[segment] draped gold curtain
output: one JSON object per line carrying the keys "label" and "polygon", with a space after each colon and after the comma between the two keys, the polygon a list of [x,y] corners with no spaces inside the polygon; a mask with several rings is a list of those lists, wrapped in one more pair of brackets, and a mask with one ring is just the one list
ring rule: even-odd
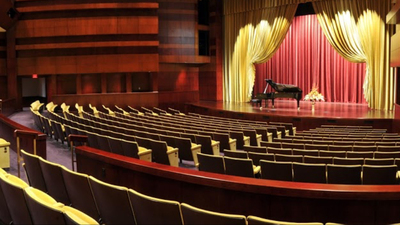
{"label": "draped gold curtain", "polygon": [[353,62],[366,62],[367,70],[364,85],[364,96],[370,108],[392,110],[394,101],[394,71],[389,67],[390,39],[390,31],[389,26],[385,24],[385,17],[390,8],[390,0],[224,0],[224,36],[225,34],[223,96],[225,101],[236,102],[246,102],[250,100],[254,83],[255,70],[254,63],[262,63],[270,59],[279,47],[285,36],[295,13],[298,3],[312,2],[322,28],[332,46],[345,58]]}
{"label": "draped gold curtain", "polygon": [[323,30],[331,45],[346,59],[353,62],[365,62],[367,66],[363,89],[364,89],[364,96],[370,108],[375,109],[379,109],[392,110],[394,102],[394,73],[393,69],[389,67],[390,41],[390,32],[389,25],[385,24],[386,15],[390,9],[390,0],[328,0],[326,1],[313,2],[313,6]]}
{"label": "draped gold curtain", "polygon": [[270,1],[272,0],[227,0],[224,2],[225,26],[225,46],[224,53],[225,57],[224,70],[224,100],[232,102],[245,102],[250,101],[255,78],[255,72],[254,63],[262,63],[268,60],[278,49],[286,34],[297,8],[297,4],[292,0]]}

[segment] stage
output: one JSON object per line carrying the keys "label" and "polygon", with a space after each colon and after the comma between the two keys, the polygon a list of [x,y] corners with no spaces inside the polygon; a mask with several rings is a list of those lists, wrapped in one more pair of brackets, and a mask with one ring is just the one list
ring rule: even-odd
{"label": "stage", "polygon": [[201,101],[194,103],[188,105],[188,111],[210,115],[241,119],[258,120],[274,122],[289,122],[294,124],[299,131],[314,128],[324,124],[351,125],[364,126],[364,125],[387,129],[390,132],[399,132],[392,128],[395,115],[394,111],[372,110],[368,108],[367,104],[342,103],[320,102],[316,102],[313,111],[311,101],[300,101],[300,109],[297,109],[297,102],[294,100],[281,100],[276,99],[273,109],[270,100],[266,107],[264,100],[261,106],[250,103],[231,103],[220,101]]}

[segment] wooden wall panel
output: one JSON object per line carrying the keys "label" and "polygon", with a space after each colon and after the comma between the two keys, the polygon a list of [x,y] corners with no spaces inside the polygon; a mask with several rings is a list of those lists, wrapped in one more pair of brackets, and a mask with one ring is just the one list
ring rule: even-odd
{"label": "wooden wall panel", "polygon": [[185,1],[177,0],[159,0],[159,39],[160,43],[159,47],[160,57],[160,63],[201,63],[208,62],[209,58],[198,55],[198,35],[197,31],[198,27],[197,20],[197,0],[189,0]]}
{"label": "wooden wall panel", "polygon": [[91,111],[87,105],[91,104],[97,107],[97,109],[101,110],[103,104],[109,107],[113,110],[116,110],[113,105],[117,105],[122,108],[127,109],[127,105],[140,108],[140,106],[148,107],[150,108],[158,105],[158,93],[154,92],[147,92],[143,93],[123,93],[93,94],[59,95],[53,96],[53,101],[58,104],[66,103],[68,105],[74,106],[76,102],[80,105],[83,105],[85,110]]}
{"label": "wooden wall panel", "polygon": [[125,84],[126,78],[125,74],[106,74],[106,79],[107,93],[121,93],[126,92],[126,86]]}
{"label": "wooden wall panel", "polygon": [[7,74],[6,70],[7,66],[6,62],[7,56],[6,37],[6,33],[4,32],[0,32],[0,76],[5,76]]}
{"label": "wooden wall panel", "polygon": [[56,77],[56,82],[57,90],[56,94],[77,94],[76,76],[72,74],[69,75],[59,76]]}
{"label": "wooden wall panel", "polygon": [[102,77],[101,76],[101,74],[85,74],[81,76],[82,87],[81,85],[82,94],[101,93],[102,93],[102,80],[98,78]]}
{"label": "wooden wall panel", "polygon": [[7,85],[7,77],[5,76],[0,76],[0,99],[7,99],[8,88]]}
{"label": "wooden wall panel", "polygon": [[162,81],[159,84],[159,92],[168,91],[198,91],[199,84],[198,81],[198,76],[199,68],[195,67],[189,67],[185,65],[175,64],[160,64],[160,71],[158,75],[158,79]]}

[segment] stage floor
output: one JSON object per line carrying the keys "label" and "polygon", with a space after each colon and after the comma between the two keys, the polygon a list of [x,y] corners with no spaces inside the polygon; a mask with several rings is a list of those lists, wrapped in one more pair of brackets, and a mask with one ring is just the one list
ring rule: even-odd
{"label": "stage floor", "polygon": [[220,101],[200,101],[191,105],[218,110],[223,110],[241,113],[249,113],[260,114],[270,116],[308,118],[320,118],[343,119],[371,119],[375,120],[384,119],[394,119],[394,111],[375,110],[369,109],[367,104],[343,103],[321,102],[316,102],[315,105],[314,110],[312,110],[312,103],[308,101],[301,101],[299,111],[297,108],[297,102],[294,100],[275,100],[275,107],[273,108],[270,100],[266,108],[264,104],[264,100],[261,108],[255,104],[249,103],[232,103]]}

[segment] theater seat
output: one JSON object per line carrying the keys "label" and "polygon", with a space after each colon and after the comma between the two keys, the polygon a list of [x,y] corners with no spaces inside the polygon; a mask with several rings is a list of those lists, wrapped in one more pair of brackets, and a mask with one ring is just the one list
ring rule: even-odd
{"label": "theater seat", "polygon": [[229,224],[234,225],[232,224],[238,225],[242,224],[243,225],[247,225],[246,218],[245,216],[241,215],[229,214],[221,213],[205,210],[191,206],[191,205],[182,202],[181,206],[183,219],[185,224],[202,225],[216,225]]}
{"label": "theater seat", "polygon": [[248,225],[323,225],[323,223],[317,222],[289,222],[281,221],[266,219],[254,216],[248,216],[247,219]]}
{"label": "theater seat", "polygon": [[224,161],[222,156],[211,155],[200,153],[199,152],[197,156],[199,161],[199,166],[198,164],[199,171],[211,172],[216,173],[225,174],[225,168]]}
{"label": "theater seat", "polygon": [[131,201],[137,224],[177,224],[175,225],[183,224],[180,204],[179,202],[166,200],[152,197],[145,195],[131,189],[129,189],[129,196]]}
{"label": "theater seat", "polygon": [[25,195],[23,189],[28,187],[29,185],[19,178],[10,174],[0,174],[0,185],[2,190],[4,194],[4,197],[7,203],[10,215],[14,224],[31,224],[33,223],[31,219],[30,213],[26,203]]}
{"label": "theater seat", "polygon": [[135,220],[131,204],[128,193],[128,189],[125,187],[114,185],[109,184],[101,181],[89,175],[89,180],[92,188],[96,203],[97,203],[101,218],[102,218],[102,223],[107,224],[135,224]]}
{"label": "theater seat", "polygon": [[47,189],[47,193],[53,197],[53,198],[62,203],[66,205],[70,205],[70,200],[68,195],[66,189],[64,181],[62,174],[62,169],[60,165],[53,163],[43,159],[44,158],[39,158],[39,160],[44,179]]}
{"label": "theater seat", "polygon": [[47,192],[47,188],[44,179],[42,171],[40,164],[39,156],[35,155],[34,155],[23,150],[21,150],[21,154],[24,162],[23,166],[24,166],[26,173],[30,186],[37,188],[45,192]]}
{"label": "theater seat", "polygon": [[250,177],[254,178],[260,171],[260,167],[259,166],[255,166],[253,165],[253,161],[250,159],[235,158],[227,157],[225,155],[224,160],[225,166],[225,170],[226,174],[231,175],[246,177]]}
{"label": "theater seat", "polygon": [[92,189],[90,185],[88,175],[72,171],[62,166],[62,173],[66,189],[71,202],[71,206],[85,213],[96,220],[100,219],[99,213],[93,194]]}

